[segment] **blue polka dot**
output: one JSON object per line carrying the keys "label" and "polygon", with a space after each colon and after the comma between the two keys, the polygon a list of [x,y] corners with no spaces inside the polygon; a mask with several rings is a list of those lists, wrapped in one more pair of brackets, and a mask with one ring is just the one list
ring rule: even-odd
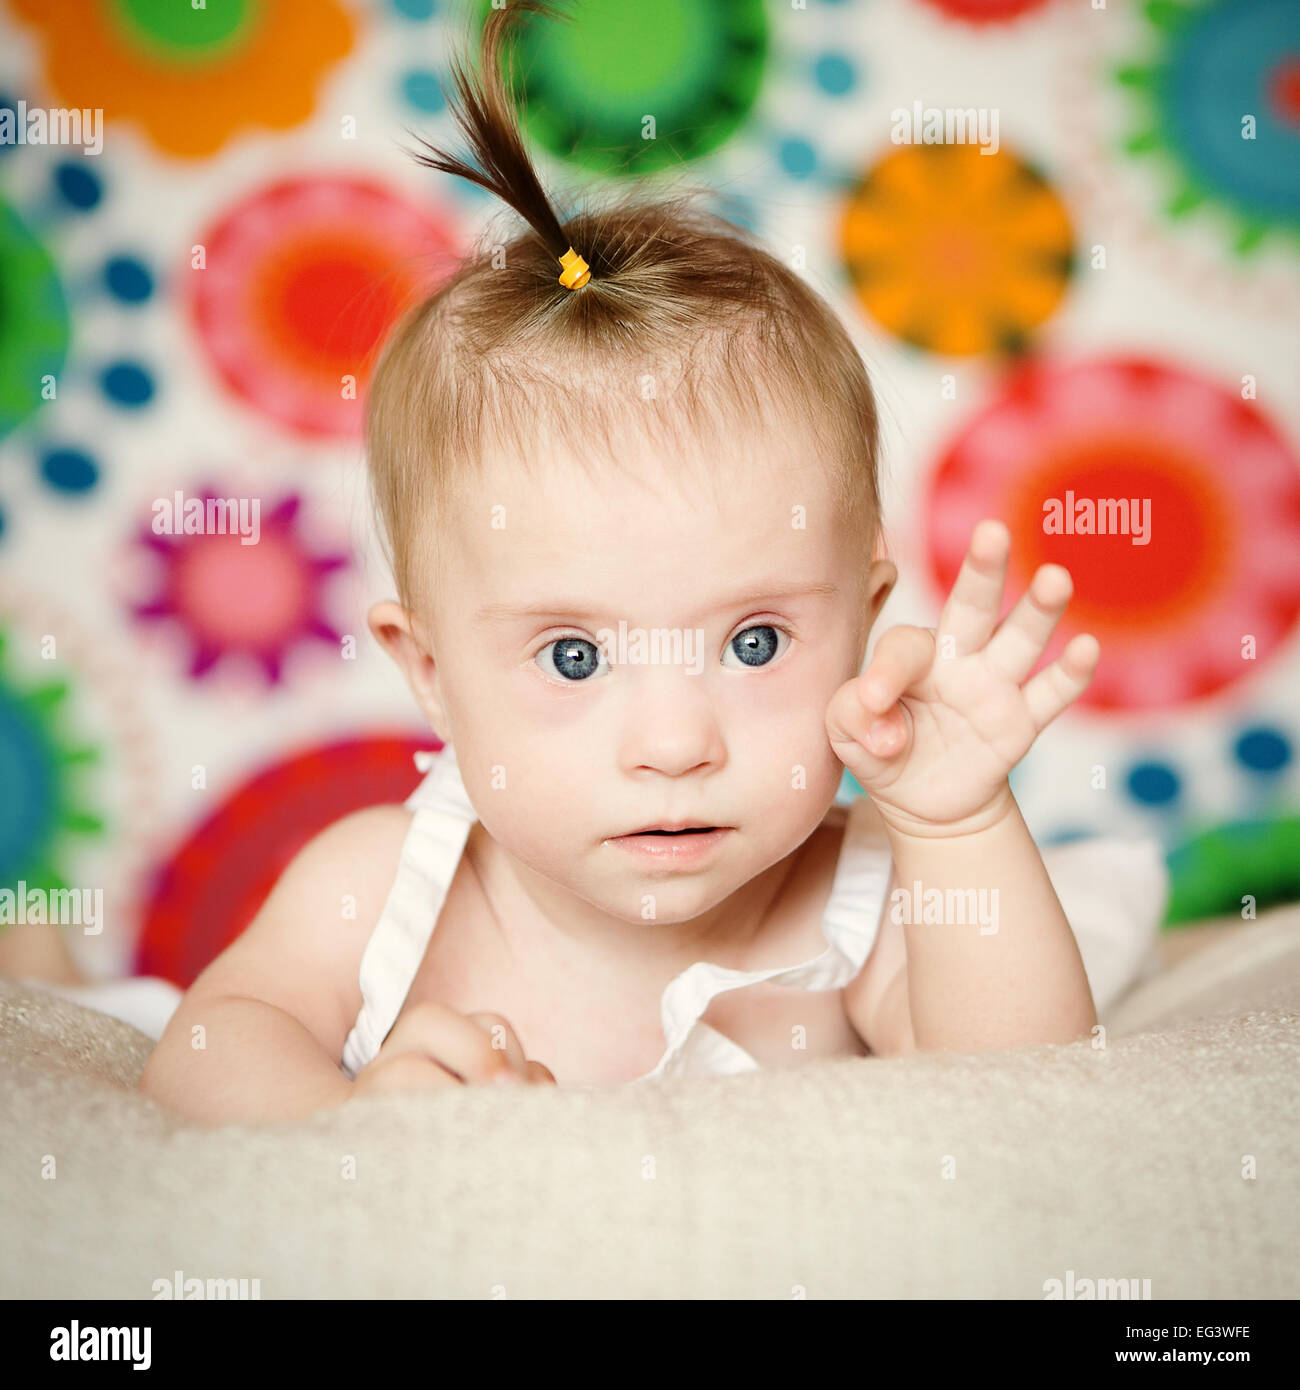
{"label": "blue polka dot", "polygon": [[789,175],[796,177],[806,177],[812,174],[817,166],[816,152],[807,141],[797,138],[789,138],[781,142],[779,156],[782,166]]}
{"label": "blue polka dot", "polygon": [[7,522],[6,514],[2,506],[0,509],[0,539],[3,539],[5,533]]}
{"label": "blue polka dot", "polygon": [[1245,767],[1256,772],[1275,772],[1287,766],[1292,758],[1291,743],[1281,731],[1265,726],[1257,726],[1243,731],[1235,742],[1234,751],[1236,758]]}
{"label": "blue polka dot", "polygon": [[426,69],[416,69],[405,74],[401,82],[402,94],[409,104],[420,111],[432,113],[441,111],[446,103],[436,73]]}
{"label": "blue polka dot", "polygon": [[107,288],[112,295],[124,303],[139,303],[148,299],[153,293],[154,285],[152,274],[144,263],[130,256],[115,256],[104,265],[104,280]]}
{"label": "blue polka dot", "polygon": [[94,460],[81,451],[71,448],[49,450],[42,457],[40,465],[42,476],[51,487],[64,492],[77,493],[88,491],[98,483],[99,470]]}
{"label": "blue polka dot", "polygon": [[80,212],[95,208],[102,199],[103,191],[99,178],[87,168],[85,162],[64,161],[54,171],[55,184],[58,192],[65,202]]}
{"label": "blue polka dot", "polygon": [[1127,782],[1129,793],[1138,801],[1151,806],[1165,805],[1174,801],[1180,793],[1180,780],[1172,768],[1163,763],[1145,762],[1134,766],[1129,772]]}
{"label": "blue polka dot", "polygon": [[124,407],[135,408],[148,403],[154,395],[154,383],[148,372],[138,364],[122,361],[108,365],[101,375],[101,387],[111,401]]}
{"label": "blue polka dot", "polygon": [[405,18],[415,20],[426,20],[432,17],[436,8],[435,0],[391,0],[392,6],[396,13]]}
{"label": "blue polka dot", "polygon": [[834,53],[827,53],[818,58],[815,64],[814,73],[817,84],[828,94],[834,96],[842,96],[851,91],[856,84],[856,74],[850,61],[842,55]]}

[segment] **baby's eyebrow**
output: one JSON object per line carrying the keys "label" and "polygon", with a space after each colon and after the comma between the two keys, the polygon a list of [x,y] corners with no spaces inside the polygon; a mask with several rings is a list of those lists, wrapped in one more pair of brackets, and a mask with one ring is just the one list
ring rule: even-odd
{"label": "baby's eyebrow", "polygon": [[[520,605],[509,603],[495,603],[482,606],[475,615],[478,620],[500,621],[547,617],[559,620],[569,619],[587,622],[603,616],[589,605],[591,600],[585,598],[573,601],[558,600]],[[760,607],[804,597],[830,597],[839,593],[838,586],[824,581],[792,589],[771,590],[757,593],[748,588],[717,602],[710,612],[718,612],[743,606]]]}

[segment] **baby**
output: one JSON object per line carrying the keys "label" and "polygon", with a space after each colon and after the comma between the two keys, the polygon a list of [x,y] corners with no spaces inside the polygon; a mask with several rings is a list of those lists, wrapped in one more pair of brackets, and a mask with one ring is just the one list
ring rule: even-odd
{"label": "baby", "polygon": [[[1044,728],[1084,692],[1100,656],[1096,640],[1079,635],[1042,671],[1032,674],[1072,593],[1068,573],[1048,565],[999,624],[1011,538],[1001,522],[982,521],[935,630],[897,625],[866,645],[897,575],[882,541],[874,399],[861,359],[832,310],[791,271],[685,199],[626,201],[561,223],[526,156],[500,69],[508,28],[529,3],[490,13],[477,78],[454,64],[459,118],[479,168],[427,147],[422,163],[478,182],[519,212],[532,230],[475,258],[400,324],[387,343],[368,396],[367,441],[373,489],[400,600],[377,603],[368,620],[443,746],[418,760],[429,776],[405,806],[373,806],[331,825],[295,858],[253,922],[185,994],[139,1081],[144,1093],[202,1123],[289,1120],[366,1095],[498,1082],[584,1086],[802,1064],[822,1057],[1071,1042],[1098,1022],[1077,939],[1009,787],[1008,775]],[[868,793],[847,809],[834,803],[846,767]]]}

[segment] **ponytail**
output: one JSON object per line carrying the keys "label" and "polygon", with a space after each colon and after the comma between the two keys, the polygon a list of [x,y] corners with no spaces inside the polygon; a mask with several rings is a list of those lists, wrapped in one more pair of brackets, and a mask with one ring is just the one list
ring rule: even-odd
{"label": "ponytail", "polygon": [[501,67],[507,40],[513,36],[521,14],[528,12],[570,23],[571,16],[558,14],[546,0],[512,0],[506,9],[493,9],[485,23],[482,35],[478,84],[470,78],[465,58],[453,58],[450,64],[457,98],[447,103],[465,136],[479,168],[415,136],[426,152],[411,151],[418,164],[472,181],[512,207],[535,232],[545,248],[558,260],[571,247],[523,142],[514,104],[508,95]]}

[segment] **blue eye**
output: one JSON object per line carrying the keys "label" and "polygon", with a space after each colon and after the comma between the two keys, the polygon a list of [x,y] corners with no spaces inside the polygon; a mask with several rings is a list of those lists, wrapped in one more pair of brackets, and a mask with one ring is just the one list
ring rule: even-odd
{"label": "blue eye", "polygon": [[[755,667],[767,665],[786,649],[781,643],[782,637],[788,645],[789,638],[787,634],[769,625],[758,625],[746,629],[733,638],[724,654],[723,665],[742,665]],[[732,654],[737,658],[737,662],[729,662],[725,659]]]}
{"label": "blue eye", "polygon": [[566,637],[548,644],[539,651],[535,659],[539,667],[548,675],[558,675],[570,682],[582,681],[609,669],[604,656],[599,647],[586,639],[575,637]]}

